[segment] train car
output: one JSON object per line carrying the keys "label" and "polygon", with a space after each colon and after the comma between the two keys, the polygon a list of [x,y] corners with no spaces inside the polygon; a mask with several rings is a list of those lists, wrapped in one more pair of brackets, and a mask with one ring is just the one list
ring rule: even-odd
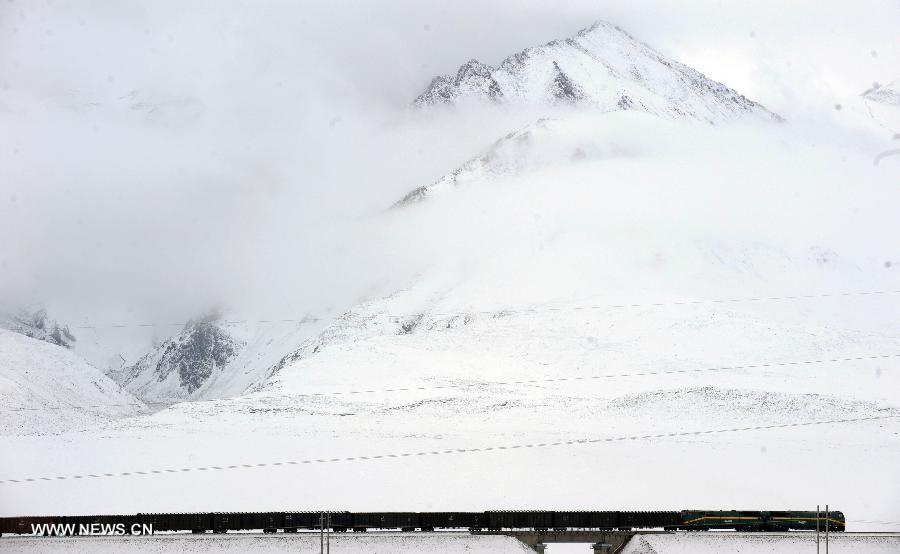
{"label": "train car", "polygon": [[574,528],[606,529],[661,528],[671,524],[676,524],[681,521],[679,512],[669,511],[571,511],[567,512],[555,512],[554,527],[559,529]]}
{"label": "train car", "polygon": [[179,531],[190,531],[197,534],[204,533],[213,529],[212,520],[212,514],[207,512],[197,512],[195,513],[159,513],[139,514],[138,518],[140,525],[145,525],[152,526],[154,533],[158,532]]}
{"label": "train car", "polygon": [[[28,516],[24,517],[14,517],[0,518],[0,536],[2,533],[15,534],[34,534],[35,530],[35,526],[58,523],[58,518],[50,516]],[[49,535],[49,532],[44,533]]]}
{"label": "train car", "polygon": [[836,532],[844,532],[846,521],[843,513],[839,511],[829,511],[827,515],[824,511],[818,513],[806,511],[767,511],[766,530],[773,531],[807,530],[815,531],[817,527],[820,531],[824,532],[827,526],[829,531]]}
{"label": "train car", "polygon": [[486,518],[484,512],[423,512],[419,514],[420,520],[420,528],[424,531],[432,531],[436,529],[442,529],[463,528],[471,530],[480,530],[487,527]]}
{"label": "train car", "polygon": [[285,533],[294,533],[301,529],[308,529],[312,528],[313,522],[313,512],[282,512],[282,528]]}
{"label": "train car", "polygon": [[486,512],[488,527],[489,530],[498,531],[506,528],[511,529],[523,529],[546,530],[553,528],[554,520],[554,511],[532,511],[504,510],[502,511],[490,511]]}
{"label": "train car", "polygon": [[245,512],[239,514],[240,518],[240,523],[239,528],[245,530],[260,530],[264,533],[274,533],[284,526],[284,513],[280,512]]}
{"label": "train car", "polygon": [[573,529],[603,529],[610,530],[615,528],[618,523],[618,512],[614,511],[556,511],[554,514],[554,521],[553,528],[558,530]]}
{"label": "train car", "polygon": [[352,515],[352,530],[361,532],[370,529],[399,529],[403,531],[413,531],[421,526],[418,512],[354,512]]}
{"label": "train car", "polygon": [[212,514],[212,532],[218,534],[224,533],[231,531],[241,530],[242,518],[242,513],[222,512],[217,512]]}
{"label": "train car", "polygon": [[138,515],[91,515],[89,516],[66,516],[58,518],[58,522],[66,526],[70,526],[71,532],[67,531],[67,534],[78,535],[88,533],[121,534],[131,534],[132,530],[136,524],[140,524]]}
{"label": "train car", "polygon": [[331,523],[331,528],[336,532],[346,532],[352,527],[353,515],[350,511],[339,511],[337,512],[327,512],[326,516]]}
{"label": "train car", "polygon": [[665,528],[670,526],[679,524],[682,520],[681,513],[676,511],[623,511],[618,513],[618,517],[617,528],[624,530],[636,528],[648,529],[651,528]]}
{"label": "train car", "polygon": [[667,529],[694,530],[704,530],[725,529],[751,531],[761,531],[766,529],[766,518],[764,512],[754,511],[694,511],[681,511],[681,522],[676,525],[666,526]]}

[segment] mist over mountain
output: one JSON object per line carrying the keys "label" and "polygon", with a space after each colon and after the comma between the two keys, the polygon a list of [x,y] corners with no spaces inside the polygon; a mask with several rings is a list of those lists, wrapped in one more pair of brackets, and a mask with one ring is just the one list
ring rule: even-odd
{"label": "mist over mountain", "polygon": [[67,325],[63,325],[56,321],[48,318],[47,312],[44,308],[31,309],[20,308],[9,313],[0,313],[0,327],[29,337],[56,345],[71,348],[77,339]]}

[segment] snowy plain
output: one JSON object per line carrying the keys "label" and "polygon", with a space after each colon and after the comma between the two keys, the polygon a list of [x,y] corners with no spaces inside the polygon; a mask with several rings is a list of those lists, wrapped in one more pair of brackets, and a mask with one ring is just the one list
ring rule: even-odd
{"label": "snowy plain", "polygon": [[[248,533],[223,536],[159,535],[152,537],[114,538],[15,538],[3,540],[4,551],[18,553],[87,551],[100,553],[125,551],[140,554],[150,554],[175,551],[190,553],[228,552],[255,553],[294,552],[311,553],[320,552],[320,536],[315,533],[292,535],[266,536]],[[348,554],[363,553],[471,553],[510,554],[535,552],[516,539],[502,536],[473,536],[463,533],[423,533],[415,535],[379,532],[360,536],[333,535],[329,546],[336,553]],[[676,535],[651,535],[635,537],[621,552],[627,554],[750,552],[777,554],[790,554],[815,550],[815,535],[809,533],[786,535],[757,536],[740,533],[714,533],[708,534],[685,533]],[[886,554],[896,552],[900,546],[900,537],[873,534],[851,536],[831,535],[829,547],[837,552],[856,554]],[[586,554],[593,551],[591,544],[575,543],[547,544],[547,554]],[[824,535],[819,546],[824,551]]]}

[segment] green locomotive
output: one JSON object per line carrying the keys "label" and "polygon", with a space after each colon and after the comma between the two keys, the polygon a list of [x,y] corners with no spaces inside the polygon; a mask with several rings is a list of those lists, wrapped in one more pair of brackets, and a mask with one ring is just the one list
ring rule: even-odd
{"label": "green locomotive", "polygon": [[841,532],[845,530],[845,518],[843,513],[839,511],[819,512],[801,511],[703,511],[690,510],[681,512],[681,524],[671,525],[665,529],[676,530],[697,530],[728,529],[748,531],[772,531],[814,530],[818,529],[823,532],[827,529],[833,532]]}

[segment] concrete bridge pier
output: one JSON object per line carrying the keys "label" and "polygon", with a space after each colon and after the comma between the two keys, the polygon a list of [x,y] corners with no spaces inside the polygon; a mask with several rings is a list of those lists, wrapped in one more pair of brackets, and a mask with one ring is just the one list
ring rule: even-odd
{"label": "concrete bridge pier", "polygon": [[473,534],[482,535],[503,535],[513,537],[522,542],[536,552],[543,554],[547,544],[556,543],[582,543],[592,548],[594,553],[611,554],[618,554],[635,534],[668,533],[664,531],[611,531],[589,530],[567,530],[563,531],[547,530],[522,531],[516,530],[509,530],[507,531],[472,531]]}

